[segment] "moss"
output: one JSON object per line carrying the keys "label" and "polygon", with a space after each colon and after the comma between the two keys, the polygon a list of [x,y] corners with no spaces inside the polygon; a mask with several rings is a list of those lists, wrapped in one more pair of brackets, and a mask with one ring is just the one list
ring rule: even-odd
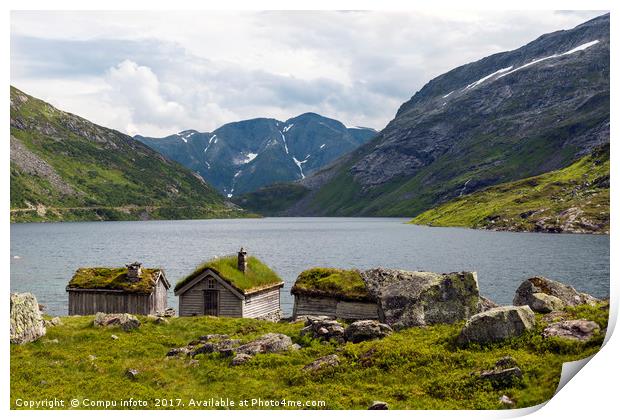
{"label": "moss", "polygon": [[74,275],[68,284],[68,288],[83,289],[93,289],[120,290],[135,293],[144,293],[148,294],[152,292],[158,274],[162,270],[158,269],[142,269],[142,275],[139,281],[130,283],[127,279],[127,268],[93,267],[95,268],[79,268]]}
{"label": "moss", "polygon": [[291,291],[292,294],[305,294],[317,296],[332,297],[346,300],[365,301],[373,301],[358,270],[348,270],[333,268],[312,268],[301,273],[298,277]]}
{"label": "moss", "polygon": [[240,291],[246,293],[277,285],[283,283],[282,279],[271,269],[257,258],[252,256],[248,258],[248,270],[244,273],[237,269],[237,255],[231,255],[214,259],[201,264],[189,275],[178,282],[175,286],[175,291],[180,290],[183,286],[208,269],[215,271],[221,278]]}

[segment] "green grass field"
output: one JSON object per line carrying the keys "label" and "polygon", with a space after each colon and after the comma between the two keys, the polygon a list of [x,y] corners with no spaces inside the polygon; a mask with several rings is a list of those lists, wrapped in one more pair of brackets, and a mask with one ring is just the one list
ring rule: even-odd
{"label": "green grass field", "polygon": [[[92,326],[93,316],[62,317],[63,325],[48,328],[48,334],[36,342],[23,345],[11,345],[11,408],[22,408],[15,402],[56,398],[68,404],[71,399],[97,401],[119,401],[131,398],[146,401],[149,408],[205,408],[198,406],[189,406],[191,399],[199,401],[226,398],[236,401],[259,399],[265,400],[324,401],[323,409],[365,409],[376,400],[387,401],[391,409],[500,409],[499,396],[508,395],[520,407],[534,406],[551,398],[559,381],[562,363],[587,357],[599,350],[604,332],[586,344],[543,339],[540,333],[544,325],[539,316],[536,330],[511,341],[486,347],[457,348],[455,341],[462,325],[442,325],[402,330],[382,340],[342,345],[321,342],[300,336],[301,323],[272,323],[264,321],[205,317],[173,318],[169,324],[157,324],[142,316],[143,325],[135,331],[125,333],[119,329],[100,329]],[[303,349],[279,354],[261,354],[242,366],[231,366],[230,359],[214,354],[197,355],[198,364],[189,364],[187,359],[165,358],[169,348],[182,346],[202,335],[220,333],[248,341],[268,332],[279,332],[289,335]],[[513,356],[524,373],[523,380],[510,388],[496,389],[477,378],[476,372],[493,367],[496,360],[505,355]],[[609,310],[602,306],[577,308],[570,311],[573,317],[593,319],[605,329]],[[335,353],[341,358],[340,366],[313,372],[302,371],[303,366],[319,357]],[[140,372],[134,380],[125,376],[126,369],[136,369]]]}

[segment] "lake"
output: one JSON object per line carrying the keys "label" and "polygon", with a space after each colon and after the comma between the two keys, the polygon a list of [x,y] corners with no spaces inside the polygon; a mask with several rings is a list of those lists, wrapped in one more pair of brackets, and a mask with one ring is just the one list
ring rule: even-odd
{"label": "lake", "polygon": [[[434,228],[403,224],[408,219],[390,218],[266,218],[262,219],[115,222],[11,224],[11,291],[32,291],[49,314],[63,315],[67,314],[67,295],[64,288],[77,268],[87,266],[119,266],[138,260],[148,267],[162,267],[173,285],[203,261],[212,257],[236,253],[241,246],[273,268],[286,281],[281,295],[282,309],[288,316],[292,311],[293,302],[290,289],[299,273],[305,269],[316,266],[364,269],[379,266],[404,269],[443,272],[470,270],[477,271],[481,293],[502,305],[511,303],[515,290],[522,281],[533,275],[541,275],[570,284],[580,290],[601,298],[609,296],[609,236],[498,232],[453,228]],[[168,305],[177,308],[178,302],[171,289],[169,295]]]}

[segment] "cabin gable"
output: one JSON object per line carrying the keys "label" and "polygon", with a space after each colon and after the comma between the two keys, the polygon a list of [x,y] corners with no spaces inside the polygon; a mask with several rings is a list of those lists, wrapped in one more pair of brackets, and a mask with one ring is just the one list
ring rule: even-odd
{"label": "cabin gable", "polygon": [[[179,316],[199,316],[209,314],[217,316],[230,317],[242,317],[244,296],[219,277],[214,271],[208,269],[202,273],[174,294],[179,295]],[[213,299],[211,303],[215,302],[217,309],[214,313],[209,313],[205,299]]]}

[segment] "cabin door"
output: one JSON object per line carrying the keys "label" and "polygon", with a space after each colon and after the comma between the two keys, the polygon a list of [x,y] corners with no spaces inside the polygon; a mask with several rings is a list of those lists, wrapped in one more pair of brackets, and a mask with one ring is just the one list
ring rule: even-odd
{"label": "cabin door", "polygon": [[219,296],[217,290],[204,290],[204,314],[209,315],[218,316],[218,306]]}

